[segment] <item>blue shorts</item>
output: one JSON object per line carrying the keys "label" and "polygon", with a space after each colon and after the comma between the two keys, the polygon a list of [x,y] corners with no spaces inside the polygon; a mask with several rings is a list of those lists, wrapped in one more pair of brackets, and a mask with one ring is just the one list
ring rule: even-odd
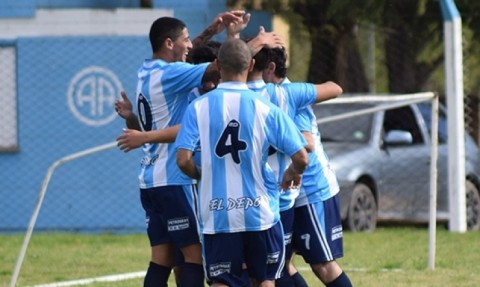
{"label": "blue shorts", "polygon": [[321,201],[303,206],[295,208],[294,231],[293,248],[299,251],[306,263],[313,264],[327,262],[343,257],[343,232],[340,213],[338,194],[333,197],[325,201]]}
{"label": "blue shorts", "polygon": [[183,186],[171,186],[157,187],[146,189],[140,189],[141,202],[146,214],[147,233],[150,241],[151,246],[169,243],[175,244],[179,249],[199,242],[198,230],[196,217],[189,199],[195,198],[196,192],[196,185],[185,185]]}
{"label": "blue shorts", "polygon": [[203,234],[203,245],[206,275],[208,282],[216,282],[225,284],[229,286],[248,286],[249,282],[244,282],[247,280],[242,271],[242,264],[246,262],[249,277],[261,282],[267,280],[274,280],[280,277],[281,271],[285,264],[283,230],[280,221],[271,228],[263,231],[257,231],[230,233]]}
{"label": "blue shorts", "polygon": [[292,244],[293,229],[294,219],[294,209],[293,207],[281,212],[280,211],[280,215],[284,234],[285,256],[286,260],[290,260],[292,256],[293,251]]}

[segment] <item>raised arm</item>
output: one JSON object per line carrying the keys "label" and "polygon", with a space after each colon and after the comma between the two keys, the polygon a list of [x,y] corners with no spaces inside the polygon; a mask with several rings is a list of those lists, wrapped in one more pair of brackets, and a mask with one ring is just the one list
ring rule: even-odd
{"label": "raised arm", "polygon": [[232,39],[236,38],[236,39],[240,38],[240,32],[244,30],[247,27],[251,17],[251,13],[248,13],[244,14],[240,21],[232,21],[227,25],[226,26],[227,39]]}
{"label": "raised arm", "polygon": [[[209,26],[198,36],[191,42],[194,47],[198,45],[204,44],[217,34],[223,31],[227,27],[230,25],[238,26],[236,25],[244,22],[244,17],[247,13],[243,10],[235,10],[231,11],[223,12],[217,15]],[[248,20],[250,17],[248,15]],[[244,26],[242,30],[245,28]],[[246,23],[248,24],[248,21]]]}
{"label": "raised arm", "polygon": [[250,48],[251,49],[253,54],[255,54],[259,52],[263,47],[276,48],[280,48],[284,46],[284,42],[280,36],[273,32],[266,32],[263,26],[259,26],[259,32],[256,37],[252,39],[247,43]]}
{"label": "raised arm", "polygon": [[336,83],[331,81],[327,81],[327,82],[320,84],[316,84],[315,86],[317,91],[317,95],[316,102],[317,103],[331,99],[335,98],[339,96],[343,93],[343,89],[337,84]]}

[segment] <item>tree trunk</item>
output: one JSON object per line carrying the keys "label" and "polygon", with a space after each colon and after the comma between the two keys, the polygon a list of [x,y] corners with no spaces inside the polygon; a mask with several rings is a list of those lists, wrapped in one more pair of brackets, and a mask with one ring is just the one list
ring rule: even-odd
{"label": "tree trunk", "polygon": [[369,86],[364,65],[359,52],[357,39],[355,34],[351,32],[354,27],[349,27],[345,30],[329,29],[311,30],[312,44],[312,53],[309,66],[308,81],[316,83],[323,82],[331,80],[336,82],[343,87],[344,92],[369,92]]}

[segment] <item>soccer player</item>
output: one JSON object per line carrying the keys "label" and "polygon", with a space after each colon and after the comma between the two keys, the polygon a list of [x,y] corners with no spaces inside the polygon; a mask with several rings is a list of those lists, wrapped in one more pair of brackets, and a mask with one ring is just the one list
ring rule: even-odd
{"label": "soccer player", "polygon": [[[350,280],[335,260],[343,256],[343,236],[338,196],[339,188],[335,175],[329,164],[329,160],[322,146],[316,118],[310,105],[296,112],[295,122],[309,144],[309,165],[305,172],[299,195],[296,200],[293,228],[294,241],[294,247],[300,250],[306,262],[310,264],[316,276],[327,286],[333,286],[345,287],[352,286]],[[280,48],[269,49],[269,60],[263,72],[263,78],[267,81],[281,84],[289,82],[286,76],[286,54],[284,49]],[[307,286],[305,282],[301,280],[290,264],[289,271],[296,286]],[[283,278],[275,282],[279,284],[282,280],[289,281]],[[305,238],[310,238],[307,244]],[[276,284],[278,286],[292,286]]]}
{"label": "soccer player", "polygon": [[[196,188],[195,181],[183,174],[177,166],[173,144],[152,143],[143,144],[144,156],[141,161],[139,176],[141,203],[146,212],[147,232],[151,246],[151,261],[144,282],[144,286],[166,286],[174,261],[176,247],[181,249],[185,261],[179,286],[204,286],[204,274],[202,264],[201,248],[198,234],[196,217],[188,199],[195,196]],[[138,79],[136,102],[138,117],[134,114],[130,101],[119,101],[115,103],[116,111],[125,119],[128,128],[145,131],[153,131],[175,126],[179,123],[188,104],[188,94],[194,87],[200,87],[206,74],[216,69],[212,64],[191,65],[185,62],[188,52],[192,47],[186,25],[178,19],[169,17],[162,17],[153,22],[149,36],[153,54],[152,59],[146,59],[138,72]],[[205,39],[223,29],[231,23],[245,23],[245,12],[241,11],[220,13],[201,36]],[[258,51],[263,45],[282,43],[274,33],[267,33],[261,29],[252,48]]]}
{"label": "soccer player", "polygon": [[[217,61],[222,80],[216,89],[193,101],[186,110],[176,142],[177,146],[177,163],[183,172],[192,178],[200,179],[198,201],[200,228],[203,235],[203,247],[207,276],[213,286],[240,286],[244,284],[242,267],[243,263],[247,264],[249,275],[261,286],[273,286],[283,265],[283,233],[279,218],[279,192],[276,179],[267,163],[268,147],[272,145],[291,157],[292,162],[286,170],[281,185],[285,189],[299,184],[303,170],[307,164],[306,158],[305,141],[291,119],[278,108],[248,89],[246,82],[248,71],[253,66],[252,53],[244,41],[236,39],[227,41],[220,49]],[[192,154],[199,141],[201,145],[201,174],[194,161]]]}
{"label": "soccer player", "polygon": [[[294,213],[293,204],[295,199],[298,195],[298,190],[294,191],[295,192],[290,191],[291,195],[287,197],[287,193],[283,198],[286,203],[282,209],[281,207],[281,215],[282,221],[287,228],[284,228],[286,240],[285,239],[286,251],[286,263],[281,278],[277,279],[275,283],[276,287],[308,287],[308,284],[292,263],[294,254],[292,243]],[[262,78],[267,83],[281,84],[286,83],[291,83],[286,74],[287,72],[287,55],[285,50],[282,46],[281,48],[268,49],[265,66],[262,72]],[[307,151],[310,152],[314,149],[314,142],[312,137],[307,133],[306,135],[302,130],[302,133],[307,141]],[[272,162],[277,159],[271,157]]]}
{"label": "soccer player", "polygon": [[[286,83],[282,85],[271,83],[266,84],[263,78],[264,71],[269,65],[270,55],[270,49],[265,48],[255,55],[255,65],[253,69],[249,74],[248,83],[249,88],[255,91],[279,107],[293,120],[300,110],[314,103],[334,98],[342,93],[341,87],[332,82],[328,82],[320,84],[302,83]],[[294,207],[295,200],[299,193],[299,189],[289,189],[281,193],[280,202],[281,217],[285,234],[285,242],[287,263],[283,272],[284,276],[276,282],[276,286],[293,286],[292,279],[288,276],[288,269],[293,250],[291,242],[293,233]],[[270,154],[269,163],[275,171],[278,179],[281,179],[285,167],[288,166],[289,160],[285,155],[280,152]],[[306,147],[308,149],[313,147]]]}

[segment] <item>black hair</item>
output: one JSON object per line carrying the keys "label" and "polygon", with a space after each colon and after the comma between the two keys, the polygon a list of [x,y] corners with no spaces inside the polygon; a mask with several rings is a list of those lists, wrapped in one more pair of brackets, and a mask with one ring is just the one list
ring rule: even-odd
{"label": "black hair", "polygon": [[255,59],[254,70],[259,71],[263,71],[267,66],[269,62],[269,58],[270,48],[264,47],[253,57]]}
{"label": "black hair", "polygon": [[187,61],[193,64],[198,64],[203,63],[212,62],[217,58],[219,47],[220,49],[221,44],[220,42],[211,40],[204,44],[196,46],[189,51]]}
{"label": "black hair", "polygon": [[285,78],[286,77],[287,69],[286,65],[287,59],[287,55],[284,47],[281,48],[274,48],[270,49],[268,62],[274,62],[276,66],[274,73],[277,77],[281,78]]}
{"label": "black hair", "polygon": [[161,17],[154,21],[151,26],[149,36],[152,49],[154,53],[158,51],[162,46],[165,40],[169,38],[174,41],[182,35],[182,31],[186,27],[185,23],[178,19],[170,17]]}
{"label": "black hair", "polygon": [[[263,47],[262,49],[253,56],[253,58],[255,61],[253,69],[255,71],[262,71],[267,67],[268,63],[269,56],[268,56],[270,52],[269,53],[270,48],[266,47]],[[243,39],[247,43],[251,41],[255,37],[248,37]]]}

